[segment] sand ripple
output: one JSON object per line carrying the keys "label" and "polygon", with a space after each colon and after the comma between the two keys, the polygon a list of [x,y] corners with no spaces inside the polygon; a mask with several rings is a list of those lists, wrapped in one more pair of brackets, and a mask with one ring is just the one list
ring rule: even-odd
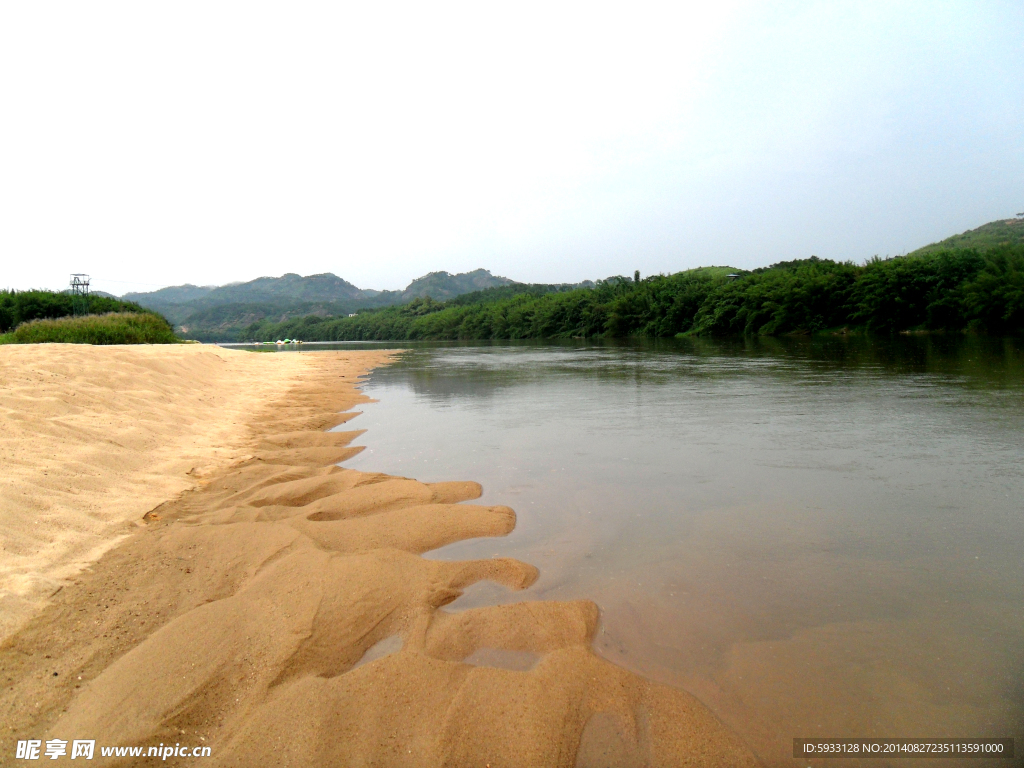
{"label": "sand ripple", "polygon": [[359,371],[382,361],[379,353],[307,355],[302,381],[252,423],[250,455],[147,515],[147,525],[108,553],[0,649],[0,664],[8,678],[0,704],[0,717],[12,727],[0,746],[6,752],[15,738],[95,738],[99,744],[208,744],[214,752],[209,765],[522,766],[757,765],[751,753],[694,698],[678,690],[654,684],[599,658],[591,648],[600,613],[591,601],[536,601],[453,612],[444,608],[481,579],[522,590],[537,579],[536,567],[509,558],[456,562],[424,559],[421,553],[464,538],[507,535],[516,523],[510,507],[469,504],[482,493],[476,482],[426,483],[335,466],[354,451],[348,444],[359,432],[322,432],[362,397],[352,386]]}

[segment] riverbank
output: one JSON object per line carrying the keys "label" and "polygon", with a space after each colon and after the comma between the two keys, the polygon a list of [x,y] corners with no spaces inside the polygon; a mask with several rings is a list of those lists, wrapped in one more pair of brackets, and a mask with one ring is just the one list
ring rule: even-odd
{"label": "riverbank", "polygon": [[[364,398],[355,387],[358,373],[387,359],[388,353],[250,354],[252,367],[281,365],[281,388],[255,373],[263,392],[286,393],[273,407],[238,410],[232,427],[221,434],[229,466],[206,472],[203,481],[149,512],[144,523],[51,598],[47,606],[0,647],[5,686],[0,694],[0,720],[9,725],[0,738],[0,760],[9,760],[18,739],[96,739],[97,747],[168,744],[211,747],[212,765],[604,765],[756,765],[756,759],[692,696],[645,680],[598,657],[591,648],[599,613],[592,601],[540,601],[449,612],[445,607],[476,581],[491,580],[519,590],[537,579],[536,567],[510,558],[449,562],[423,559],[421,553],[465,538],[506,535],[515,526],[515,513],[507,507],[464,504],[482,493],[476,482],[421,483],[410,479],[344,469],[335,465],[357,451],[348,444],[359,432],[322,432],[356,414],[344,412]],[[155,391],[128,405],[120,418],[132,419],[165,394]],[[212,350],[205,366],[230,366],[237,353]],[[80,392],[81,378],[68,369],[65,389]],[[24,395],[23,411],[49,407]],[[140,444],[134,451],[149,457],[160,446]],[[60,460],[31,453],[21,463]],[[172,472],[167,482],[188,482]]]}

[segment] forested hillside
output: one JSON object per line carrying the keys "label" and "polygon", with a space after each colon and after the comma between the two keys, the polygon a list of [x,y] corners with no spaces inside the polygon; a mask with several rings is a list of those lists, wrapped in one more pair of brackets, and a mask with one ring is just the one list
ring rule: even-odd
{"label": "forested hillside", "polygon": [[266,341],[289,337],[307,340],[505,339],[616,336],[645,336],[814,333],[823,331],[889,333],[918,330],[975,331],[999,334],[1024,332],[1024,244],[1008,244],[990,248],[944,249],[884,260],[876,258],[863,265],[811,257],[745,272],[721,268],[707,268],[637,279],[617,277],[599,282],[595,287],[568,290],[545,287],[512,291],[501,287],[444,303],[422,298],[403,306],[359,312],[355,317],[329,318],[309,317],[278,324],[256,323],[245,330],[244,339]]}

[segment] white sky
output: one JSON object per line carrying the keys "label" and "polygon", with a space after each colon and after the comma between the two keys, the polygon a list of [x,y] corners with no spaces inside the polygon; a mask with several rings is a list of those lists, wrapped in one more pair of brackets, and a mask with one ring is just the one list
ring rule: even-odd
{"label": "white sky", "polygon": [[801,2],[404,4],[317,2],[13,2],[0,3],[0,287],[65,287],[70,272],[91,272],[95,288],[118,294],[178,283],[216,284],[290,272],[333,272],[363,288],[399,288],[428,271],[485,268],[523,282],[559,282],[723,264],[746,268],[812,255],[850,260],[902,252],[1024,209],[1024,2]]}

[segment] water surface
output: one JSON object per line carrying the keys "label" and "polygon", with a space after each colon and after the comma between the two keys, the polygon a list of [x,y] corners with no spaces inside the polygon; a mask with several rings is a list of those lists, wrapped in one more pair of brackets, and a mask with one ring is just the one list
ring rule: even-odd
{"label": "water surface", "polygon": [[704,701],[769,763],[792,765],[792,738],[819,736],[935,737],[1011,736],[1024,737],[1024,352],[1019,342],[961,337],[902,337],[889,341],[850,339],[597,345],[418,346],[371,376],[364,390],[378,401],[347,427],[363,427],[366,450],[345,466],[432,480],[472,479],[483,483],[483,503],[507,504],[518,511],[518,526],[506,539],[471,539],[428,554],[439,559],[516,556],[541,568],[538,584],[519,594],[487,583],[472,588],[449,609],[521,600],[590,598],[603,609],[597,652],[649,678],[686,689]]}

